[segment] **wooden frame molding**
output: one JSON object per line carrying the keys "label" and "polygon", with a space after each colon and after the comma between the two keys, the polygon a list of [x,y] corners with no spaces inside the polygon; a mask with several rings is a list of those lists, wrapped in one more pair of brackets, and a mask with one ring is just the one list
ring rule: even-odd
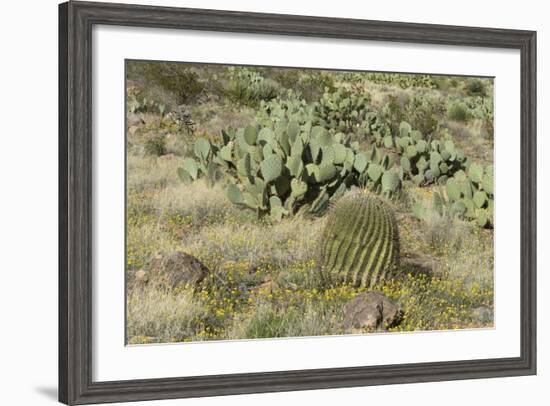
{"label": "wooden frame molding", "polygon": [[[80,2],[70,2],[59,5],[59,401],[68,404],[81,404],[300,390],[525,375],[536,374],[536,32],[528,31],[327,18],[286,15]],[[92,167],[91,96],[92,28],[95,24],[267,34],[450,45],[518,49],[521,54],[521,338],[521,356],[511,358],[323,369],[123,381],[92,382],[92,237]]]}

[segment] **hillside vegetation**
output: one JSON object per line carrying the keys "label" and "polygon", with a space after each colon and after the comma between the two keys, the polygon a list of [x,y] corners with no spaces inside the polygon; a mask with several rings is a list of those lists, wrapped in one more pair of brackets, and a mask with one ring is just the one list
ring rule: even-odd
{"label": "hillside vegetation", "polygon": [[[493,326],[493,81],[488,79],[440,76],[136,62],[127,62],[127,333],[129,344],[357,333],[344,324],[343,305],[363,291],[380,291],[404,310],[403,320],[388,331],[440,330],[489,327]],[[394,276],[365,287],[347,283],[326,285],[319,274],[319,242],[332,206],[355,189],[376,196],[392,208],[399,231],[400,265]],[[196,256],[210,271],[200,285],[171,285],[154,270],[174,251]]]}

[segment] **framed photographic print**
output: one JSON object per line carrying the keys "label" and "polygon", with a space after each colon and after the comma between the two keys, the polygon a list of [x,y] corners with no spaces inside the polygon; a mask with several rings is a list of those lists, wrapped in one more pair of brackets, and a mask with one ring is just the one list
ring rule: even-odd
{"label": "framed photographic print", "polygon": [[59,185],[60,250],[59,399],[66,405],[523,375],[536,374],[536,148],[536,32],[527,31],[98,3],[68,2],[59,7]]}

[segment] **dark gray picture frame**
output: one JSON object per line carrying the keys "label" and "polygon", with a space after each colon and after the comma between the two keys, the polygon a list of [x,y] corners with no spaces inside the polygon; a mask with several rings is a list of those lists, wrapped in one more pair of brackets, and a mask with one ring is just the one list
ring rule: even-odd
{"label": "dark gray picture frame", "polygon": [[[373,21],[225,11],[156,7],[101,3],[70,2],[59,5],[59,401],[68,404],[81,404],[300,390],[510,376],[536,374],[536,32],[528,31]],[[521,55],[521,270],[521,350],[519,358],[507,358],[358,367],[318,369],[122,381],[96,382],[92,380],[92,194],[92,75],[92,28],[94,24],[284,35],[482,47],[517,49]]]}

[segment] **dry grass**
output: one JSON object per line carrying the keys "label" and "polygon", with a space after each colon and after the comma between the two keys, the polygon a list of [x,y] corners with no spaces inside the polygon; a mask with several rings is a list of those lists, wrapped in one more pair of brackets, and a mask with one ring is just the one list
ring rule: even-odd
{"label": "dry grass", "polygon": [[225,223],[212,225],[201,229],[186,238],[184,242],[184,249],[189,252],[200,257],[210,258],[214,267],[221,261],[234,261],[247,260],[253,268],[268,263],[275,267],[282,268],[288,267],[292,263],[309,261],[315,257],[317,238],[322,226],[323,220],[308,220],[298,217],[291,219],[284,219],[280,224],[259,223],[255,222],[239,223],[233,217],[228,219]]}
{"label": "dry grass", "polygon": [[197,334],[201,319],[207,316],[207,309],[194,298],[192,290],[170,291],[158,286],[149,285],[144,288],[136,288],[129,291],[127,299],[127,332],[129,339],[129,344],[159,342],[174,342],[194,340],[198,339]]}

